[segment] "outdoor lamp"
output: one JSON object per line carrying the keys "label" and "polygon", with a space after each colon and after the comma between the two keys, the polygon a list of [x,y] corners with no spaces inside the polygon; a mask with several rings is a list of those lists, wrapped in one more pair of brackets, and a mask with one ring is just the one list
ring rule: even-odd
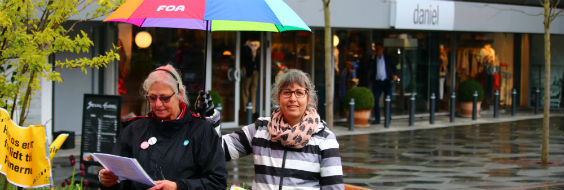
{"label": "outdoor lamp", "polygon": [[140,31],[142,32],[137,33],[135,37],[135,41],[136,45],[140,48],[146,48],[150,46],[152,42],[152,39],[151,34],[145,31]]}

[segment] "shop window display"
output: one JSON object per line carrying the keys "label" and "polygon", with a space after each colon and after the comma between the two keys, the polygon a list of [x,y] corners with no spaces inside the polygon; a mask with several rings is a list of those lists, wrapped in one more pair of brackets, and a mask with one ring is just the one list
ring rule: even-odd
{"label": "shop window display", "polygon": [[457,83],[461,82],[467,79],[474,79],[480,82],[484,88],[484,93],[485,97],[482,103],[482,108],[487,109],[494,103],[494,94],[498,89],[500,93],[500,106],[504,107],[508,107],[512,105],[511,97],[511,93],[513,86],[513,35],[509,34],[496,33],[480,34],[465,33],[461,35],[460,44],[456,50],[457,56],[456,69]]}
{"label": "shop window display", "polygon": [[334,115],[338,118],[342,118],[346,117],[344,110],[348,108],[348,102],[344,102],[344,95],[347,90],[356,86],[366,86],[370,85],[368,67],[368,61],[366,55],[368,51],[370,43],[369,37],[370,31],[338,30],[337,30],[333,37],[333,41],[334,51],[333,49],[335,79],[334,80],[334,86],[335,90],[334,97],[335,101],[334,102],[335,110]]}
{"label": "shop window display", "polygon": [[296,31],[294,32],[272,33],[272,44],[271,49],[272,65],[271,69],[272,75],[271,82],[274,82],[276,76],[282,72],[287,69],[299,69],[307,73],[311,73],[312,57],[312,45],[311,40],[313,36],[310,32],[300,31]]}
{"label": "shop window display", "polygon": [[[189,99],[193,102],[197,95],[197,91],[204,88],[205,73],[204,54],[204,31],[180,29],[146,28],[140,28],[126,24],[119,23],[118,26],[118,43],[124,48],[120,49],[120,55],[126,55],[120,60],[119,67],[119,72],[118,87],[119,93],[122,97],[122,118],[126,119],[133,116],[144,115],[149,111],[148,104],[143,95],[139,85],[147,74],[154,69],[160,66],[170,63],[180,71],[181,77],[188,91]],[[146,48],[140,48],[133,42],[133,38],[139,31],[147,31],[152,37],[152,42],[150,46]]]}

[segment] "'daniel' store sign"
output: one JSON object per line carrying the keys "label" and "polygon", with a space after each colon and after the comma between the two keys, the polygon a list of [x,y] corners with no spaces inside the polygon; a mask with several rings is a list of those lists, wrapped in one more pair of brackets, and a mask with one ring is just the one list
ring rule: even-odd
{"label": "'daniel' store sign", "polygon": [[397,29],[415,29],[438,30],[453,30],[454,26],[455,7],[453,1],[444,1],[422,0],[398,0],[392,4],[392,9],[391,24]]}

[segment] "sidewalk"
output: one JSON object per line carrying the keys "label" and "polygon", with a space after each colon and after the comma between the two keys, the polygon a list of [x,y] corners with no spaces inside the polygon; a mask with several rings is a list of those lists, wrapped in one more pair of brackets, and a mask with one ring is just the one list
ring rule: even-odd
{"label": "sidewalk", "polygon": [[[354,131],[349,131],[348,121],[344,120],[335,121],[333,131],[338,136],[381,133],[407,131],[442,128],[454,126],[461,126],[482,124],[506,122],[522,120],[539,119],[543,118],[542,112],[538,114],[534,114],[532,110],[519,110],[515,116],[511,116],[511,111],[501,110],[498,118],[493,118],[493,112],[489,111],[482,111],[481,116],[475,120],[470,119],[472,118],[455,117],[454,122],[450,122],[448,113],[438,113],[435,117],[435,124],[429,124],[429,114],[416,114],[414,126],[409,126],[408,115],[400,115],[392,116],[391,124],[389,128],[385,128],[383,124],[371,125],[368,127],[361,127],[355,126]],[[57,152],[52,162],[53,173],[55,185],[60,185],[72,172],[72,168],[70,167],[69,156],[74,155],[76,159],[80,158],[80,143],[81,139],[79,135],[75,139],[75,147],[72,149],[62,149]],[[564,117],[564,112],[560,111],[554,111],[550,113],[552,117]],[[102,168],[94,167],[89,167],[89,173],[95,173]],[[227,133],[236,129],[227,129],[222,132]],[[77,168],[77,174],[79,171]]]}
{"label": "sidewalk", "polygon": [[[441,128],[456,126],[460,126],[482,124],[508,122],[513,121],[535,119],[542,119],[543,117],[542,111],[538,114],[534,114],[533,110],[518,110],[515,116],[511,116],[511,111],[501,110],[497,119],[493,117],[493,111],[487,110],[480,112],[480,117],[475,120],[471,118],[459,117],[458,116],[454,118],[454,122],[450,122],[450,115],[442,113],[439,115],[435,115],[435,120],[434,124],[429,124],[429,114],[416,114],[414,124],[413,126],[409,126],[409,119],[408,115],[404,115],[392,116],[392,119],[389,128],[385,128],[383,122],[379,124],[372,124],[368,127],[363,127],[355,126],[353,131],[350,131],[348,121],[340,121],[334,122],[333,132],[338,136],[348,135],[367,134],[405,131]],[[551,111],[551,117],[560,117],[564,116],[563,111]]]}

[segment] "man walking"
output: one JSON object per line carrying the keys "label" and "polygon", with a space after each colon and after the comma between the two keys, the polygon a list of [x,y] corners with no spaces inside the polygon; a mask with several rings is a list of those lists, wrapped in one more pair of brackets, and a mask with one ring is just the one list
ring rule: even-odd
{"label": "man walking", "polygon": [[371,77],[372,83],[372,90],[374,94],[375,102],[375,108],[374,106],[375,115],[372,124],[380,124],[380,106],[379,104],[380,100],[380,96],[384,91],[384,98],[388,96],[391,97],[393,81],[397,80],[397,72],[396,63],[392,56],[388,55],[384,55],[384,48],[382,44],[378,44],[372,43],[372,54],[370,58],[370,62],[372,67],[371,71],[372,71]]}

